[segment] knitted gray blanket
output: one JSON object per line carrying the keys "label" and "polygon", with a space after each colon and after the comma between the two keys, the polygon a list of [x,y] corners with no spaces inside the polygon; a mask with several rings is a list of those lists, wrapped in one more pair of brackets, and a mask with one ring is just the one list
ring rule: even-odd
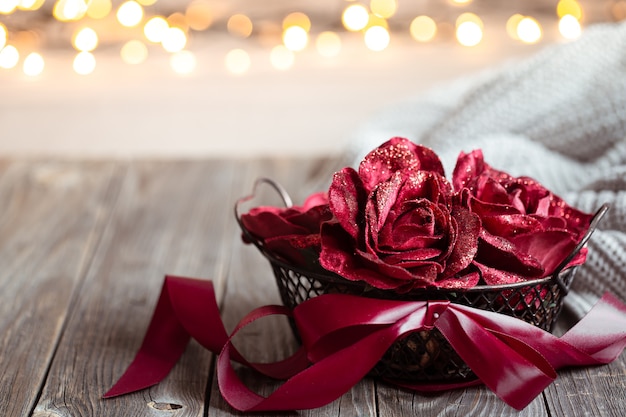
{"label": "knitted gray blanket", "polygon": [[358,131],[350,146],[349,165],[355,166],[366,153],[392,136],[402,136],[432,148],[440,155],[449,174],[459,152],[481,148],[488,164],[517,176],[522,175],[533,177],[574,206],[585,211],[594,212],[606,201],[612,206],[589,243],[588,261],[579,270],[566,304],[576,316],[581,316],[607,290],[626,301],[626,24],[606,24],[588,28],[580,39],[574,42],[550,46],[532,58],[449,85],[390,108]]}

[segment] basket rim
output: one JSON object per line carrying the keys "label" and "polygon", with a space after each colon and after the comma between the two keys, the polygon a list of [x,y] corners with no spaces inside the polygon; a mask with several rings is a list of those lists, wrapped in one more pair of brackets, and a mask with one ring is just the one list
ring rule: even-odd
{"label": "basket rim", "polygon": [[[409,293],[428,293],[477,292],[509,290],[531,286],[543,285],[551,283],[557,284],[566,295],[569,291],[569,286],[563,278],[575,270],[579,266],[567,267],[569,263],[587,243],[596,229],[600,221],[609,209],[609,203],[604,203],[595,213],[585,234],[569,254],[555,269],[550,275],[540,278],[508,284],[488,285],[478,285],[468,288],[456,288],[428,287],[412,289]],[[260,177],[255,182],[251,194],[239,198],[234,205],[234,212],[235,218],[242,232],[249,241],[254,244],[264,257],[271,263],[307,276],[313,277],[321,281],[339,281],[347,285],[362,286],[369,285],[364,281],[352,281],[330,271],[320,272],[291,264],[277,257],[270,251],[265,248],[261,240],[255,236],[245,227],[241,218],[240,207],[241,205],[254,199],[258,187],[262,184],[267,184],[276,191],[283,201],[286,208],[293,205],[290,195],[280,183],[268,178]],[[378,288],[372,287],[382,291],[394,291]]]}

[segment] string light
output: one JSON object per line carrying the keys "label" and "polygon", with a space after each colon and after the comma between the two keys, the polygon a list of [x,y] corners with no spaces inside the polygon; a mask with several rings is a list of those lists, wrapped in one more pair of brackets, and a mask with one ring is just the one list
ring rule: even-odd
{"label": "string light", "polygon": [[23,63],[23,71],[26,75],[34,77],[40,75],[43,71],[45,66],[45,62],[42,56],[39,53],[33,52],[26,57]]}
{"label": "string light", "polygon": [[9,69],[14,68],[17,64],[19,60],[19,53],[17,49],[12,45],[7,45],[0,49],[0,68]]}
{"label": "string light", "polygon": [[[51,14],[59,21],[78,26],[82,23],[73,23],[84,18],[103,36],[103,43],[124,42],[123,37],[144,37],[125,42],[120,51],[123,63],[138,64],[147,60],[148,48],[144,42],[159,44],[170,54],[170,64],[175,73],[186,74],[194,70],[197,64],[193,53],[186,48],[195,31],[205,31],[216,23],[225,14],[224,6],[211,0],[188,0],[182,10],[173,12],[166,17],[154,15],[144,8],[155,4],[157,0],[119,0],[116,12],[112,16],[113,0],[54,0]],[[249,17],[242,13],[234,14],[218,24],[225,23],[229,34],[246,39],[255,32],[261,46],[270,48],[270,63],[276,70],[287,70],[295,64],[295,52],[302,51],[314,40],[316,51],[321,57],[336,57],[342,52],[341,34],[329,31],[311,32],[311,19],[304,12],[288,13],[280,22],[260,19],[257,29]],[[382,51],[389,47],[391,40],[391,29],[398,29],[403,21],[395,21],[394,17],[398,12],[398,0],[363,0],[359,2],[352,1],[341,11],[341,21],[346,31],[361,33],[366,47],[373,51]],[[455,31],[457,41],[463,46],[475,46],[482,42],[485,35],[483,20],[474,13],[462,13],[455,22],[445,20],[437,22],[430,16],[417,16],[410,20],[409,35],[417,42],[429,42],[438,37],[444,39]],[[21,28],[10,33],[0,22],[0,68],[14,68],[20,60],[20,51],[37,51],[47,40],[39,38],[40,32]],[[78,52],[74,59],[74,70],[80,74],[90,74],[95,70],[96,60],[92,52],[97,48],[100,40],[97,32],[89,26],[75,29],[70,43]],[[583,8],[578,0],[558,0],[555,8],[558,30],[563,39],[577,39],[582,33]],[[538,43],[543,37],[543,28],[535,18],[514,13],[506,22],[506,32],[510,38],[528,44]],[[242,49],[233,49],[226,56],[226,69],[233,74],[247,73],[251,66],[250,55]],[[26,12],[40,9],[45,0],[0,0],[0,13],[9,14],[18,11]],[[27,56],[23,64],[25,74],[36,75],[44,71],[45,61],[38,52]],[[613,0],[610,9],[611,17],[617,20],[626,18],[626,0]],[[461,7],[470,4],[472,0],[446,0],[450,4]],[[133,28],[145,22],[141,29],[129,31],[118,26]],[[107,19],[101,23],[94,23],[94,19]],[[280,45],[276,45],[279,37],[283,40]],[[115,19],[119,24],[110,25]],[[7,44],[10,38],[12,45]]]}

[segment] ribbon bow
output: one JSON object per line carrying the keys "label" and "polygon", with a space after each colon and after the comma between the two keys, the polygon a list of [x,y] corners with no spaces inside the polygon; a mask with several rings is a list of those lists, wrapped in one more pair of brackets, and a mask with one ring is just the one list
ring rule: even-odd
{"label": "ribbon bow", "polygon": [[[292,310],[282,306],[265,306],[254,310],[244,317],[229,336],[221,320],[211,281],[167,276],[155,311],[141,347],[134,360],[120,379],[103,397],[108,398],[143,389],[158,383],[166,376],[182,354],[191,336],[217,356],[217,375],[221,394],[232,407],[240,411],[272,411],[317,408],[337,399],[363,378],[396,340],[410,332],[437,328],[482,382],[508,404],[518,409],[524,408],[556,378],[556,370],[563,367],[606,364],[618,357],[626,346],[626,306],[611,294],[606,294],[581,321],[560,338],[519,319],[443,301],[393,301],[338,294],[322,295],[304,302]],[[239,330],[256,320],[269,315],[285,315],[293,318],[302,339],[302,347],[292,356],[282,361],[269,364],[249,363],[234,347],[231,340]],[[235,360],[268,376],[287,380],[268,397],[263,397],[249,390],[237,376],[230,361]],[[449,385],[401,386],[422,390],[449,389]]]}

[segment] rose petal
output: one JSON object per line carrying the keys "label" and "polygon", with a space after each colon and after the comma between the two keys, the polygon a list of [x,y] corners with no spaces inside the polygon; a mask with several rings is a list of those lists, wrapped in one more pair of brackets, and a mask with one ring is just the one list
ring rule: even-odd
{"label": "rose petal", "polygon": [[353,169],[348,167],[334,174],[328,195],[330,208],[332,212],[341,225],[353,238],[357,238],[360,232],[359,227],[359,217],[364,208],[360,204],[365,201],[366,195],[357,172]]}
{"label": "rose petal", "polygon": [[475,286],[479,283],[480,277],[480,272],[472,272],[462,273],[458,276],[454,276],[438,280],[433,284],[439,288],[454,289],[466,289],[471,288]]}
{"label": "rose petal", "polygon": [[351,236],[337,223],[326,223],[322,226],[320,262],[321,266],[327,270],[337,274],[349,280],[356,281],[364,281],[375,287],[383,289],[392,289],[396,288],[401,284],[394,279],[383,275],[369,265],[362,265],[363,258],[356,256]]}
{"label": "rose petal", "polygon": [[509,240],[501,237],[492,235],[484,229],[480,233],[478,244],[478,250],[475,259],[479,262],[500,270],[513,272],[523,276],[532,277],[540,277],[544,272],[544,268],[540,261],[519,248]]}
{"label": "rose petal", "polygon": [[478,268],[483,279],[487,285],[494,285],[511,284],[524,281],[529,278],[512,272],[494,268],[491,268],[476,261],[472,263]]}
{"label": "rose petal", "polygon": [[434,172],[445,177],[443,166],[437,155],[431,150],[425,147],[417,145],[405,138],[394,137],[369,153],[360,164],[359,169],[359,175],[363,182],[365,189],[369,192],[375,188],[379,183],[387,181],[395,172],[411,173],[421,170]]}
{"label": "rose petal", "polygon": [[552,274],[556,268],[572,251],[577,243],[573,234],[566,231],[556,230],[549,230],[540,232],[517,236],[511,240],[517,248],[540,262],[545,272],[542,276],[546,276]]}
{"label": "rose petal", "polygon": [[457,229],[456,238],[452,251],[446,262],[445,276],[449,277],[458,273],[470,265],[478,249],[478,239],[481,228],[481,222],[477,215],[462,207],[454,207],[451,214],[452,218],[456,224]]}

